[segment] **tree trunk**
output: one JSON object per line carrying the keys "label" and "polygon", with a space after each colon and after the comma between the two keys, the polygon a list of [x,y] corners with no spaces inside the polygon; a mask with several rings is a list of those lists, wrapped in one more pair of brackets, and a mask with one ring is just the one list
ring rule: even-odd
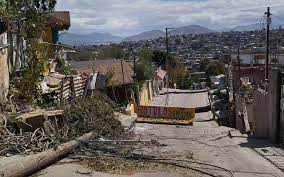
{"label": "tree trunk", "polygon": [[[6,103],[7,101],[7,97],[9,89],[9,76],[8,59],[8,52],[7,48],[5,49],[0,50],[0,105],[2,105]],[[7,44],[7,33],[4,33],[0,35],[0,44],[2,45]]]}
{"label": "tree trunk", "polygon": [[4,162],[0,162],[0,176],[3,177],[22,177],[31,175],[38,171],[43,169],[56,162],[60,160],[66,156],[76,148],[80,145],[80,141],[87,141],[97,136],[95,134],[91,132],[84,135],[76,139],[63,144],[58,146],[56,150],[52,149],[45,151],[35,155],[31,155],[26,157],[21,158],[21,157],[17,158],[17,159]]}

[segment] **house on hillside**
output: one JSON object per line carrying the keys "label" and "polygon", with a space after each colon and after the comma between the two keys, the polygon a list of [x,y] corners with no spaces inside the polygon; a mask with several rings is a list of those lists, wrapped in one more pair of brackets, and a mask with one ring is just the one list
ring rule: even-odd
{"label": "house on hillside", "polygon": [[52,13],[47,25],[46,26],[42,35],[42,40],[43,42],[47,42],[51,44],[58,44],[59,40],[59,32],[62,31],[67,30],[69,29],[71,24],[70,19],[70,15],[69,11],[56,11]]}
{"label": "house on hillside", "polygon": [[[54,59],[58,53],[64,56],[64,51],[65,45],[58,45],[59,35],[59,31],[68,30],[70,26],[70,13],[67,11],[54,11],[51,15],[47,22],[43,31],[39,39],[43,43],[47,43],[47,50],[49,51],[49,55],[50,59]],[[19,22],[7,22],[8,24],[7,30],[5,34],[7,39],[7,43],[10,44],[8,51],[8,56],[9,72],[12,73],[20,71],[25,62],[25,57],[24,52],[26,48],[26,42],[23,36],[19,34],[18,29],[24,24],[24,20]],[[67,47],[68,52],[70,48]]]}
{"label": "house on hillside", "polygon": [[[1,102],[5,102],[5,98],[8,94],[9,82],[9,75],[13,74],[14,75],[20,72],[24,68],[26,60],[25,57],[26,41],[23,35],[19,33],[19,29],[24,25],[24,19],[17,22],[10,21],[6,18],[1,18],[0,21],[0,76],[0,98]],[[39,39],[40,43],[46,44],[46,49],[49,54],[49,64],[44,68],[43,75],[45,76],[49,75],[49,73],[53,72],[56,66],[55,62],[59,59],[66,59],[66,53],[75,50],[71,47],[63,44],[59,44],[59,31],[68,30],[70,26],[70,13],[67,11],[56,11],[53,12],[45,25],[45,27]]]}
{"label": "house on hillside", "polygon": [[95,83],[96,87],[94,88],[104,90],[107,95],[113,100],[119,103],[124,103],[130,101],[134,98],[133,87],[134,82],[133,77],[134,73],[133,69],[130,64],[123,60],[111,59],[107,59],[103,60],[83,61],[69,61],[71,68],[75,70],[76,74],[82,74],[92,76],[92,79],[96,79]]}
{"label": "house on hillside", "polygon": [[225,89],[226,81],[226,76],[222,74],[220,75],[214,76],[210,76],[211,86],[212,88],[217,89]]}
{"label": "house on hillside", "polygon": [[52,13],[50,18],[47,23],[41,37],[42,42],[47,44],[49,52],[49,56],[50,60],[49,62],[49,66],[47,66],[45,72],[44,70],[44,75],[48,75],[48,73],[53,72],[54,65],[55,65],[61,62],[58,60],[62,60],[65,61],[67,58],[67,53],[74,52],[77,50],[73,47],[65,44],[61,44],[59,40],[60,32],[64,31],[69,29],[71,25],[70,18],[70,12],[68,11],[56,11]]}

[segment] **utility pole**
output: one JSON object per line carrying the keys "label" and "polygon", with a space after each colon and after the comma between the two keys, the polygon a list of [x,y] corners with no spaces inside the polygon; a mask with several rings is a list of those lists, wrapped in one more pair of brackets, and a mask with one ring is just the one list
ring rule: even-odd
{"label": "utility pole", "polygon": [[168,60],[169,56],[168,58],[169,54],[169,45],[168,32],[170,29],[174,29],[172,28],[166,28],[166,69],[168,74],[167,75],[167,93],[166,102],[166,106],[168,105],[169,93],[169,62]]}
{"label": "utility pole", "polygon": [[240,63],[241,65],[240,58],[240,47],[238,47],[237,53],[238,67],[238,75],[239,89],[241,86],[241,72]]}
{"label": "utility pole", "polygon": [[268,76],[269,62],[269,49],[270,35],[269,37],[270,32],[271,16],[272,14],[270,12],[270,7],[267,7],[267,12],[265,12],[265,14],[267,17],[267,26],[266,33],[267,31],[266,38],[266,60],[265,75],[265,80],[268,80]]}
{"label": "utility pole", "polygon": [[128,99],[127,90],[125,79],[124,70],[123,60],[121,60],[121,66],[123,79],[124,87],[125,94],[125,98]]}
{"label": "utility pole", "polygon": [[136,58],[135,53],[133,49],[131,49],[131,53],[133,57],[133,62],[135,63],[133,63],[134,77],[132,78],[136,79]]}

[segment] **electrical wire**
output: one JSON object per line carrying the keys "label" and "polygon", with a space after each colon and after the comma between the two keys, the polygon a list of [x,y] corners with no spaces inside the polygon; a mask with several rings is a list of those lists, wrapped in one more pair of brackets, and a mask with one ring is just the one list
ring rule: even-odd
{"label": "electrical wire", "polygon": [[264,23],[265,15],[263,15],[260,20],[260,31],[263,31],[264,27]]}

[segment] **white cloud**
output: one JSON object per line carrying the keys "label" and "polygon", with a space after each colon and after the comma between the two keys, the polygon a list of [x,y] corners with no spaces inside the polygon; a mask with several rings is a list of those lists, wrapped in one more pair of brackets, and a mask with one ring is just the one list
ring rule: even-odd
{"label": "white cloud", "polygon": [[263,15],[267,6],[271,6],[271,10],[277,19],[279,24],[282,19],[283,21],[284,11],[284,4],[283,0],[271,0],[267,1],[261,0],[58,0],[57,10],[69,10],[71,13],[71,26],[70,31],[79,33],[100,32],[109,32],[118,35],[128,35],[152,29],[162,29],[167,26],[173,27],[192,24],[197,24],[211,28],[216,29],[231,27],[246,24],[258,23]]}

